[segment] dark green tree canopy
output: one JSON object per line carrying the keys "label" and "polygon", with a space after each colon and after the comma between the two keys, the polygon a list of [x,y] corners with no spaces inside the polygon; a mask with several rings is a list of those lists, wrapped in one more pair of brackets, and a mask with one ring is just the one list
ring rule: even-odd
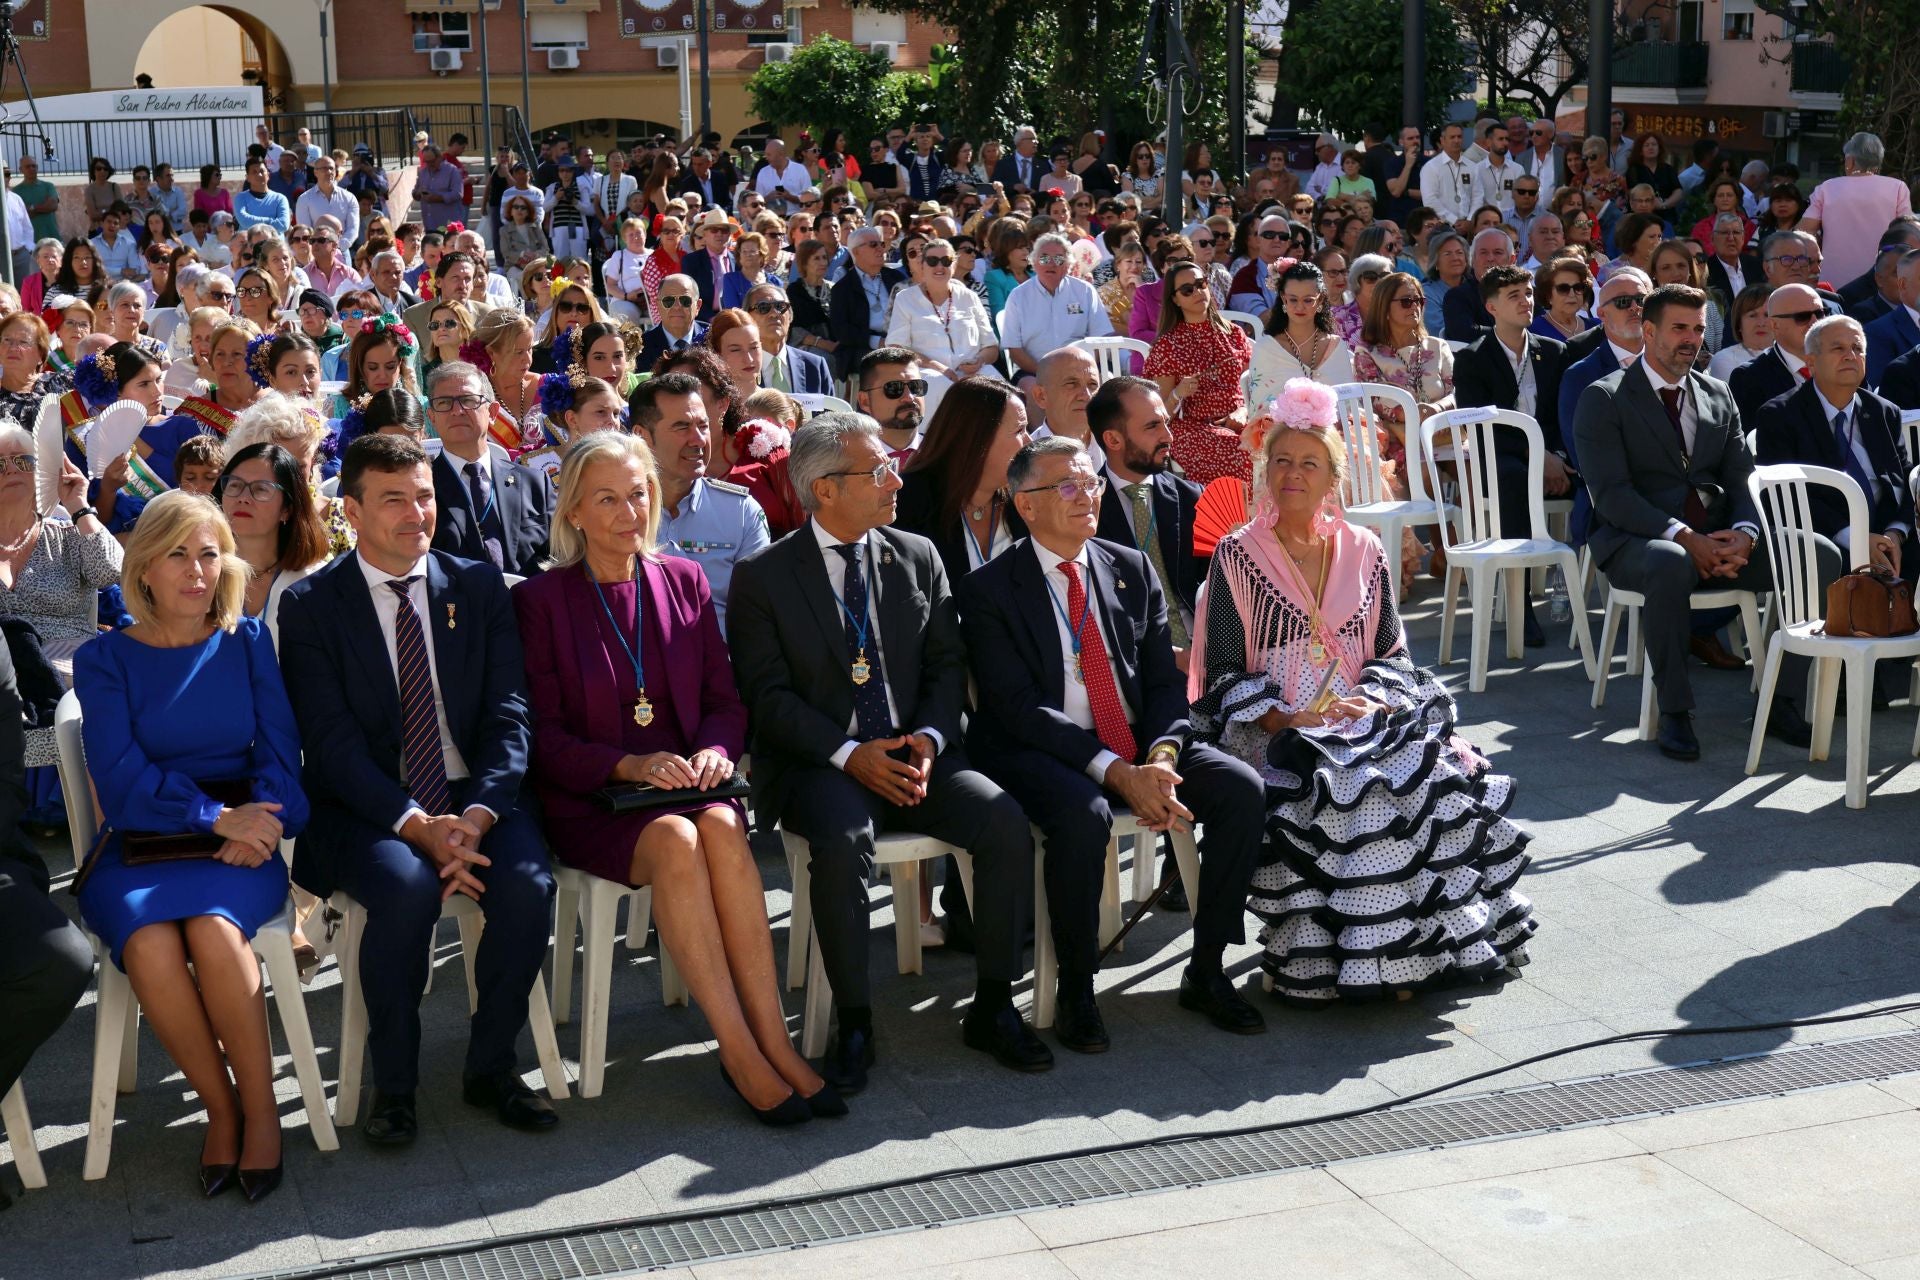
{"label": "dark green tree canopy", "polygon": [[1443,117],[1447,104],[1459,96],[1468,72],[1469,59],[1452,6],[1431,0],[1426,4],[1426,111],[1419,122],[1402,121],[1402,0],[1324,0],[1288,24],[1286,46],[1280,64],[1278,91],[1328,128],[1347,138],[1357,138],[1362,127],[1375,124],[1391,129],[1414,122],[1427,129]]}

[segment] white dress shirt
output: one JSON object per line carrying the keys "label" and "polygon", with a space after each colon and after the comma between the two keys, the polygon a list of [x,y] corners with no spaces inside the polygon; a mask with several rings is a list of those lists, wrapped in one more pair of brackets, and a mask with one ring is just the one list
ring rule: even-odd
{"label": "white dress shirt", "polygon": [[[871,533],[863,536],[861,556],[867,588],[867,613],[869,621],[869,637],[879,650],[882,682],[885,688],[890,721],[897,725],[900,719],[899,707],[891,682],[891,673],[885,649],[879,647],[880,587],[878,575],[873,571],[877,562],[876,541]],[[809,521],[808,525],[820,550],[831,590],[838,601],[845,602],[847,562],[835,548],[843,545],[817,521]],[[843,772],[852,753],[861,743],[851,736],[831,757],[831,763]],[[933,741],[936,756],[944,750],[944,738],[932,727],[924,726],[912,732],[924,734]],[[858,733],[857,712],[849,717],[846,730],[850,735]]]}
{"label": "white dress shirt", "polygon": [[1736,298],[1746,285],[1743,272],[1738,258],[1730,262],[1723,258],[1719,258],[1720,264],[1728,281],[1729,297]]}
{"label": "white dress shirt", "polygon": [[[1671,382],[1664,378],[1649,360],[1638,360],[1636,365],[1643,370],[1658,399],[1660,391],[1678,387],[1680,391],[1680,425],[1686,453],[1690,458],[1695,449],[1698,425],[1698,414],[1684,376],[1681,381]],[[1665,533],[1666,540],[1678,542],[1680,534],[1689,528],[1682,519],[1671,519]],[[1733,526],[1737,531],[1745,532],[1757,543],[1760,530],[1755,526],[1744,522]],[[1664,401],[1661,406],[1664,416]]]}
{"label": "white dress shirt", "polygon": [[[1514,208],[1513,186],[1523,174],[1519,166],[1507,156],[1500,157],[1502,163],[1496,167],[1490,155],[1488,161],[1476,166],[1474,173],[1474,205],[1494,205],[1504,215],[1512,215]],[[1525,243],[1524,233],[1521,242]]]}
{"label": "white dress shirt", "polygon": [[[1852,454],[1862,473],[1870,478],[1872,487],[1865,495],[1870,508],[1878,499],[1886,483],[1876,470],[1860,434],[1857,416],[1860,398],[1856,395],[1845,407],[1835,405],[1816,389],[1829,430],[1833,430],[1834,418],[1844,410],[1847,414],[1846,427],[1846,446]],[[1850,527],[1840,530],[1834,540],[1843,553],[1850,553]],[[1898,521],[1889,526],[1888,531],[1899,531],[1904,539],[1911,531],[1910,522]]]}
{"label": "white dress shirt", "polygon": [[[397,640],[398,596],[385,584],[407,577],[415,578],[408,595],[421,624],[426,649],[436,717],[447,778],[451,782],[469,777],[468,767],[452,738],[438,668],[426,578],[428,558],[423,556],[403,575],[391,575],[375,567],[363,557],[356,555],[356,560],[366,581],[381,628],[388,658],[394,672],[397,691],[399,678]],[[411,805],[393,829],[397,834],[414,815],[429,816],[417,805]]]}
{"label": "white dress shirt", "polygon": [[1472,168],[1464,158],[1455,160],[1442,152],[1429,159],[1421,168],[1419,186],[1424,204],[1439,214],[1444,222],[1454,223],[1470,218],[1475,185]]}
{"label": "white dress shirt", "polygon": [[1512,368],[1518,390],[1518,394],[1515,407],[1517,411],[1530,417],[1537,417],[1537,385],[1530,353],[1530,335],[1523,331],[1521,337],[1521,344],[1517,353],[1496,337],[1496,343]]}

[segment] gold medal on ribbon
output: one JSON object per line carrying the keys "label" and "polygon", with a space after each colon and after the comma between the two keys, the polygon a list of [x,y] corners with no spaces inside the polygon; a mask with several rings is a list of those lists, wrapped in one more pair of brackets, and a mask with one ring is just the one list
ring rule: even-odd
{"label": "gold medal on ribbon", "polygon": [[871,666],[864,656],[864,648],[856,656],[850,667],[850,675],[853,683],[858,686],[864,686],[871,679]]}
{"label": "gold medal on ribbon", "polygon": [[636,724],[642,727],[650,726],[654,718],[654,708],[642,689],[634,706],[633,717]]}

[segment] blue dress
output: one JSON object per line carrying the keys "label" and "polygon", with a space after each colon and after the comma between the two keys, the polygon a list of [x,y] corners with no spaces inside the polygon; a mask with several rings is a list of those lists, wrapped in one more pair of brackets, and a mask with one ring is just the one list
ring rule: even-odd
{"label": "blue dress", "polygon": [[87,927],[109,944],[114,964],[124,969],[122,950],[128,938],[147,925],[208,915],[225,917],[249,937],[286,907],[289,889],[288,868],[278,855],[253,868],[235,867],[207,858],[129,867],[121,861],[117,831],[210,832],[220,808],[195,782],[251,778],[253,799],[283,805],[279,816],[289,837],[299,834],[308,818],[308,804],[299,783],[300,743],[268,629],[258,618],[242,618],[232,633],[218,631],[198,645],[176,649],[151,647],[120,632],[106,633],[82,646],[74,659],[74,685],[84,712],[83,736],[88,765],[106,822],[105,845],[79,897]]}

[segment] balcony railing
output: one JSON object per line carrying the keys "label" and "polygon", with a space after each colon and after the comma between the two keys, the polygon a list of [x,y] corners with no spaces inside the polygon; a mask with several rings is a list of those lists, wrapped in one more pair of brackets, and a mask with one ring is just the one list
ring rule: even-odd
{"label": "balcony railing", "polygon": [[1795,44],[1791,59],[1791,91],[1800,94],[1842,94],[1851,75],[1851,64],[1832,44],[1821,42],[1801,42]]}
{"label": "balcony railing", "polygon": [[1614,85],[1625,87],[1681,89],[1707,87],[1708,47],[1705,43],[1656,41],[1630,45],[1615,52],[1612,62],[1612,77]]}

